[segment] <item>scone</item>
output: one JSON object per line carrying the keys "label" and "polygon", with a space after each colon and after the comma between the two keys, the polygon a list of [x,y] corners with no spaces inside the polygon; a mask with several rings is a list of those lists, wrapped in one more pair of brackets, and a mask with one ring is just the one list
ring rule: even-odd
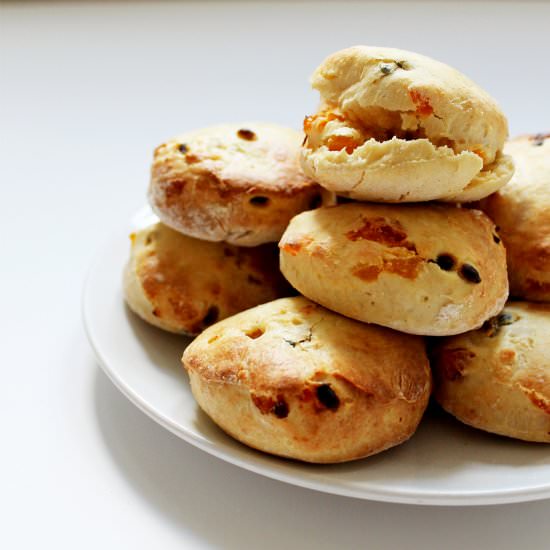
{"label": "scone", "polygon": [[302,152],[302,166],[306,174],[328,189],[355,199],[378,202],[408,202],[438,200],[457,202],[477,200],[490,194],[506,184],[513,172],[513,162],[501,152],[508,132],[507,120],[494,100],[482,89],[462,74],[447,65],[415,53],[391,48],[357,46],[334,53],[319,66],[312,77],[312,86],[321,93],[321,105],[318,113],[304,120],[306,139]]}
{"label": "scone", "polygon": [[268,244],[252,248],[242,248],[222,243],[211,243],[185,236],[162,224],[158,223],[131,235],[131,256],[124,273],[124,288],[126,301],[131,309],[147,322],[168,331],[190,335],[197,335],[207,326],[219,320],[259,304],[294,293],[279,271],[276,245]]}
{"label": "scone", "polygon": [[499,232],[506,249],[511,295],[529,300],[550,302],[550,134],[540,134],[529,136],[523,136],[506,143],[505,150],[515,161],[516,171],[511,181],[505,188],[481,201],[479,207],[493,219],[499,228]]}
{"label": "scone", "polygon": [[461,335],[443,339],[436,343],[432,355],[435,383],[435,397],[444,409],[466,424],[494,433],[529,441],[550,442],[550,305],[524,302],[509,302],[502,313],[488,321],[481,329]]}
{"label": "scone", "polygon": [[501,311],[508,294],[508,289],[504,249],[489,218],[480,211],[459,208],[449,205],[391,205],[360,203],[350,203],[303,213],[294,218],[279,243],[281,270],[286,278],[300,293],[334,311],[361,321],[375,323],[408,333],[428,335],[445,335],[456,334],[479,327],[486,319]]}
{"label": "scone", "polygon": [[257,307],[220,322],[206,330],[185,350],[182,361],[189,375],[192,392],[199,405],[224,431],[247,445],[272,454],[317,463],[343,462],[368,456],[403,442],[413,434],[427,405],[431,389],[431,377],[423,339],[347,319],[301,297],[277,300]]}
{"label": "scone", "polygon": [[278,241],[288,222],[295,214],[333,201],[333,196],[304,175],[299,164],[299,153],[302,136],[292,129],[265,123],[244,123],[205,128],[182,135],[161,145],[155,150],[149,192],[149,201],[153,209],[163,223],[189,236],[210,241],[222,241],[241,246],[252,246]]}

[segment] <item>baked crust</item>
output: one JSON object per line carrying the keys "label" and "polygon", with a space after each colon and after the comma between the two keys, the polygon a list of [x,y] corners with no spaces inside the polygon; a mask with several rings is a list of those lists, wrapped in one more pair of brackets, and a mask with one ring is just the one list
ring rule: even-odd
{"label": "baked crust", "polygon": [[272,124],[262,123],[244,123],[223,125],[197,130],[172,139],[155,149],[149,192],[149,202],[163,223],[189,236],[210,241],[222,241],[241,246],[253,246],[278,240],[290,219],[300,211],[335,202],[333,196],[304,175],[300,167],[298,158],[302,136],[293,130]]}
{"label": "baked crust", "polygon": [[495,101],[482,89],[455,69],[419,54],[391,48],[356,46],[332,54],[318,67],[312,78],[312,86],[321,93],[321,108],[317,115],[306,118],[304,125],[307,138],[301,157],[304,172],[326,188],[356,199],[383,202],[409,202],[435,200],[467,201],[486,196],[506,184],[513,172],[513,163],[501,153],[508,131],[506,119]]}
{"label": "baked crust", "polygon": [[499,233],[506,247],[511,296],[528,300],[550,302],[550,134],[538,134],[518,137],[505,145],[505,152],[513,157],[516,167],[516,172],[510,182],[505,188],[483,200],[478,206],[492,218],[499,228]]}
{"label": "baked crust", "polygon": [[550,305],[524,302],[509,302],[501,314],[487,322],[481,329],[438,341],[431,355],[436,388],[435,393],[436,399],[444,409],[466,424],[489,432],[529,441],[550,442]]}
{"label": "baked crust", "polygon": [[189,374],[192,391],[200,407],[226,432],[247,445],[272,454],[318,463],[341,462],[368,456],[403,442],[413,434],[427,405],[431,389],[431,376],[422,339],[371,325],[362,324],[333,313],[302,297],[280,299],[246,311],[210,327],[185,349],[182,361]]}
{"label": "baked crust", "polygon": [[445,335],[461,333],[481,326],[484,321],[501,310],[507,298],[508,290],[504,247],[499,243],[493,223],[481,211],[464,209],[448,205],[390,205],[359,203],[351,203],[300,214],[293,219],[279,243],[281,270],[290,283],[302,294],[330,309],[357,320],[375,323],[408,333],[430,335]]}
{"label": "baked crust", "polygon": [[131,309],[147,322],[165,330],[192,336],[198,334],[207,326],[219,320],[259,304],[293,293],[279,271],[276,245],[268,244],[252,248],[242,248],[223,243],[214,243],[202,241],[185,236],[158,222],[132,235],[131,256],[124,273],[124,288],[126,301]]}

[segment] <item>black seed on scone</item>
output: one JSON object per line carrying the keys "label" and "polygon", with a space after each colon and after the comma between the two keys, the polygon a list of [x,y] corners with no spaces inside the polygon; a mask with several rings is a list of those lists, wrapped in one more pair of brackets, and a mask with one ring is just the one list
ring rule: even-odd
{"label": "black seed on scone", "polygon": [[460,268],[460,274],[466,281],[477,284],[481,282],[481,278],[476,268],[470,264],[464,263]]}
{"label": "black seed on scone", "polygon": [[250,198],[249,202],[254,205],[259,206],[266,206],[269,202],[269,197],[261,196],[254,196]]}
{"label": "black seed on scone", "polygon": [[450,271],[455,267],[456,261],[452,255],[448,254],[441,254],[437,256],[436,261],[437,265],[442,269],[446,271]]}
{"label": "black seed on scone", "polygon": [[247,129],[239,129],[237,132],[238,137],[245,140],[252,141],[256,139],[257,139],[257,137],[255,133],[251,130]]}
{"label": "black seed on scone", "polygon": [[515,322],[520,318],[509,311],[505,311],[500,314],[489,319],[483,324],[482,329],[485,334],[490,337],[494,337],[499,334],[501,327],[513,324]]}
{"label": "black seed on scone", "polygon": [[294,293],[279,271],[276,245],[268,244],[257,247],[241,248],[226,244],[202,241],[185,236],[160,223],[132,234],[131,256],[125,271],[124,283],[126,300],[130,308],[146,321],[158,327],[173,332],[195,335],[219,320],[259,304]]}
{"label": "black seed on scone", "polygon": [[189,375],[192,392],[200,407],[226,432],[247,445],[269,453],[310,462],[326,463],[347,461],[371,455],[403,442],[413,434],[427,405],[431,389],[431,377],[423,339],[376,326],[360,323],[331,312],[301,296],[276,300],[241,313],[209,327],[185,350],[182,361]]}
{"label": "black seed on scone", "polygon": [[322,384],[316,388],[316,394],[319,401],[326,407],[330,409],[337,409],[340,403],[340,401],[337,395],[334,391],[329,384]]}
{"label": "black seed on scone", "polygon": [[153,209],[163,223],[186,235],[208,241],[222,241],[241,246],[252,246],[278,241],[290,219],[299,212],[334,202],[334,196],[304,175],[299,164],[301,134],[291,129],[267,123],[248,123],[219,126],[197,130],[168,141],[155,149],[149,192],[149,200]]}

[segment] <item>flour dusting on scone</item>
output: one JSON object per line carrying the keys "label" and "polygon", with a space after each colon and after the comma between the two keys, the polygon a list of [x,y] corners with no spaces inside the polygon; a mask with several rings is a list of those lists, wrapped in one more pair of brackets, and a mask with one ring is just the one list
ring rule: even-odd
{"label": "flour dusting on scone", "polygon": [[240,246],[254,246],[278,240],[290,219],[299,212],[334,202],[332,195],[303,174],[298,160],[302,136],[294,130],[273,124],[248,123],[230,124],[201,129],[179,136],[157,147],[154,154],[149,192],[149,202],[163,223],[189,236],[210,241],[223,241]]}

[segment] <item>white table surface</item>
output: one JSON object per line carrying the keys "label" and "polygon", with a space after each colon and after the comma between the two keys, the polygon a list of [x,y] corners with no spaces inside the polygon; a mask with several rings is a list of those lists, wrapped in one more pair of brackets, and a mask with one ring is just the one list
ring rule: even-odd
{"label": "white table surface", "polygon": [[115,3],[25,2],[0,6],[0,143],[2,315],[0,426],[0,547],[5,549],[218,548],[373,548],[378,549],[549,548],[550,501],[490,507],[442,508],[384,504],[322,494],[273,481],[222,462],[176,438],[141,413],[117,391],[96,364],[81,324],[80,297],[85,274],[97,247],[143,203],[152,148],[166,138],[181,131],[218,122],[264,119],[298,127],[304,115],[315,108],[317,96],[309,90],[308,76],[327,53],[357,43],[392,45],[427,53],[464,70],[497,98],[509,117],[512,134],[550,130],[550,4],[542,2],[336,3]]}

